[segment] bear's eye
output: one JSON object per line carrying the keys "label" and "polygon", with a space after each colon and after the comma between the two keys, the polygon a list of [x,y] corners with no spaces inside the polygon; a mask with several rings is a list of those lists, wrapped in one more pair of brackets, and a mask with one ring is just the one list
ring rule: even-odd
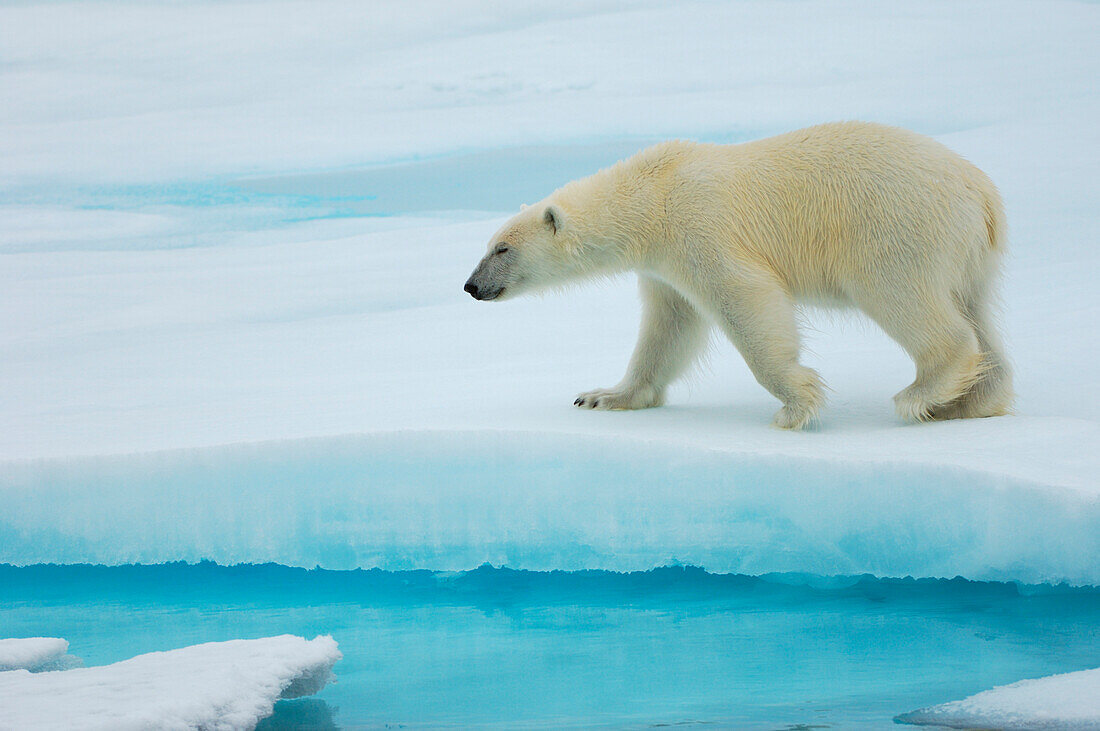
{"label": "bear's eye", "polygon": [[500,244],[495,248],[494,254],[498,255],[503,254],[510,250],[508,244]]}

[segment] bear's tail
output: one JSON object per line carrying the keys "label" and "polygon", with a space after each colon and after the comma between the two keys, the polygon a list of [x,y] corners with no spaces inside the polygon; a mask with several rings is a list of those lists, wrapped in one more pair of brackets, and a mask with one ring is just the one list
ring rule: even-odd
{"label": "bear's tail", "polygon": [[1007,224],[1002,200],[998,190],[992,182],[987,179],[982,191],[984,214],[988,237],[988,242],[991,249],[999,254],[1003,254],[1006,248]]}

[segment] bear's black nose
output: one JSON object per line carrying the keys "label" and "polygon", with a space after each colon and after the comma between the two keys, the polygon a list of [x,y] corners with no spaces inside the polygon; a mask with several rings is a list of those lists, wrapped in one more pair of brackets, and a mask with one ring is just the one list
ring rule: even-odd
{"label": "bear's black nose", "polygon": [[465,291],[472,295],[475,299],[479,299],[478,294],[479,290],[477,285],[472,283],[472,281],[468,281],[464,287],[464,291]]}

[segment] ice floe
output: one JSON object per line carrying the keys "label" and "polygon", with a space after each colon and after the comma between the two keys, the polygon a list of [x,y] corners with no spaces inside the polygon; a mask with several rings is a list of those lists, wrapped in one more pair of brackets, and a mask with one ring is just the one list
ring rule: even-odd
{"label": "ice floe", "polygon": [[68,642],[62,638],[39,637],[30,638],[14,638],[0,639],[0,671],[23,669],[33,672],[48,670],[65,669],[77,663],[77,659],[66,655],[68,648]]}
{"label": "ice floe", "polygon": [[325,635],[308,641],[300,637],[285,635],[271,638],[207,643],[164,652],[153,652],[105,666],[40,673],[17,670],[0,673],[0,727],[7,729],[96,729],[126,731],[145,729],[201,729],[224,731],[250,729],[270,713],[279,698],[295,698],[316,693],[329,682],[333,665],[341,658],[335,641]]}
{"label": "ice floe", "polygon": [[1100,668],[1026,680],[990,689],[967,698],[900,715],[897,720],[904,723],[963,729],[987,729],[991,731],[1094,731],[1100,728]]}

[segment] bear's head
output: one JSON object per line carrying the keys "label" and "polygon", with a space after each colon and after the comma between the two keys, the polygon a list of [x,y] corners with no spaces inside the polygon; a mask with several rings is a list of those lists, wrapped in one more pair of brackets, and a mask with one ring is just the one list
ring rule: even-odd
{"label": "bear's head", "polygon": [[559,203],[545,202],[532,206],[526,206],[503,226],[490,240],[487,253],[479,263],[465,285],[464,290],[480,301],[499,300],[525,292],[561,284],[582,274],[584,269],[584,257],[580,256],[580,239]]}

